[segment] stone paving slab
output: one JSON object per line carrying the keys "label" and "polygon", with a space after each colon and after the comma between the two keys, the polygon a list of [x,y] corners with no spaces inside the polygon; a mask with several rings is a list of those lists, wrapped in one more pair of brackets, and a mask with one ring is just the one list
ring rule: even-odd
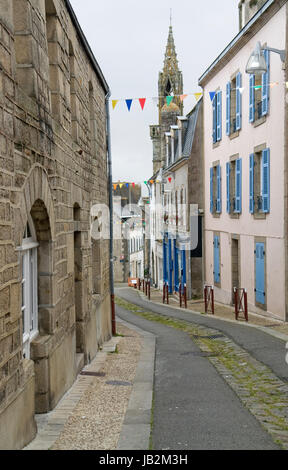
{"label": "stone paving slab", "polygon": [[[93,377],[79,375],[69,391],[63,397],[53,411],[44,415],[36,415],[36,420],[38,428],[38,432],[35,439],[27,446],[22,450],[49,450],[61,434],[65,424],[80,400],[86,390],[93,380]],[[88,365],[84,367],[83,371],[96,372],[100,371],[104,364],[107,356],[107,353],[115,351],[117,344],[121,337],[114,337],[102,346],[102,350],[96,356],[94,360]]]}

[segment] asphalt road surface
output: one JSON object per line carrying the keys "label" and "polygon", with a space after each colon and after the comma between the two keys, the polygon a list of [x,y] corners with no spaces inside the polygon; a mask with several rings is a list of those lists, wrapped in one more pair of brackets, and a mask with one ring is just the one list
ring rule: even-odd
{"label": "asphalt road surface", "polygon": [[[199,348],[191,339],[188,334],[158,323],[151,322],[117,306],[116,311],[119,317],[139,327],[156,335],[156,356],[154,390],[154,417],[152,439],[154,450],[224,450],[262,450],[279,449],[270,436],[251,413],[244,406],[237,396],[212,365],[207,358],[203,357]],[[129,301],[156,313],[167,312],[167,307],[153,304],[141,299],[138,294],[130,289],[122,288],[116,290],[116,294]],[[260,357],[264,345],[259,343],[258,330],[247,328],[242,332],[240,326],[236,325],[237,332],[233,332],[233,340],[241,345],[242,336],[248,336],[247,341],[250,348]],[[227,322],[219,322],[222,330],[227,335],[232,325]],[[187,320],[187,315],[174,308],[175,316]],[[271,338],[271,348],[275,339],[264,333],[260,332],[264,336],[266,348],[266,337]],[[283,378],[286,369],[278,366],[278,371]],[[283,347],[283,342],[276,340],[278,351]],[[219,330],[218,325],[208,322],[206,326],[210,326]],[[202,317],[197,316],[195,323],[203,322]],[[169,309],[169,315],[171,315],[173,309]],[[270,362],[277,361],[272,358]]]}

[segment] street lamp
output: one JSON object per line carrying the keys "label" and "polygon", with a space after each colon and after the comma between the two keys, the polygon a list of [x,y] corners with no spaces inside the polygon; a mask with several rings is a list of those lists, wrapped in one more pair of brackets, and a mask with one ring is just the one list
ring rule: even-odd
{"label": "street lamp", "polygon": [[272,52],[278,53],[282,62],[285,62],[286,55],[286,51],[273,48],[266,46],[262,47],[259,41],[257,44],[248,61],[246,67],[246,73],[249,74],[261,75],[267,72],[267,66],[265,58],[261,51],[268,50]]}

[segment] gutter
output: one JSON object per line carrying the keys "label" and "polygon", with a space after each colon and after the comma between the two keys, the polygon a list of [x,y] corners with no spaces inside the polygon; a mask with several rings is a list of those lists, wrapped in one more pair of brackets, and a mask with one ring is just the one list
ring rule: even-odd
{"label": "gutter", "polygon": [[272,4],[276,3],[276,0],[268,0],[263,6],[251,19],[241,30],[222,52],[206,70],[198,80],[198,83],[201,87],[201,84],[208,75],[225,56],[237,43],[248,31],[257,21],[265,11],[269,9]]}
{"label": "gutter", "polygon": [[65,0],[65,4],[70,15],[73,24],[76,29],[82,44],[98,77],[103,87],[105,92],[108,93],[109,91],[109,87],[104,76],[102,71],[97,61],[96,60],[87,40],[79,23],[75,13],[70,2],[70,0]]}

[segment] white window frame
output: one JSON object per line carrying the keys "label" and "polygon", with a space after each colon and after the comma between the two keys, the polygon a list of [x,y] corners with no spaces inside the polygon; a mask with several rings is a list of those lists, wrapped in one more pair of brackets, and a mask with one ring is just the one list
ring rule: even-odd
{"label": "white window frame", "polygon": [[[30,342],[39,334],[38,325],[38,281],[37,254],[37,249],[39,245],[35,240],[35,234],[31,236],[28,235],[28,223],[24,235],[21,247],[17,251],[21,251],[22,259],[22,279],[21,283],[22,287],[22,301],[21,306],[22,320],[23,344],[22,349],[24,358],[30,359]],[[30,222],[29,227],[32,234],[31,229],[32,225]]]}

